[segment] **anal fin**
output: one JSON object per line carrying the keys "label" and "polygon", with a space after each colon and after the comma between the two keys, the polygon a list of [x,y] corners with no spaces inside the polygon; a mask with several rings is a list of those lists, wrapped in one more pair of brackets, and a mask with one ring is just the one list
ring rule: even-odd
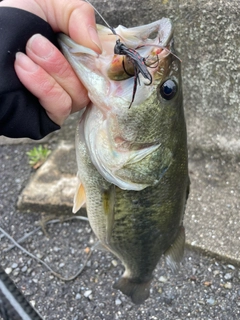
{"label": "anal fin", "polygon": [[92,247],[93,250],[99,250],[109,252],[108,248],[103,244],[99,241],[97,241]]}
{"label": "anal fin", "polygon": [[178,234],[174,242],[170,247],[165,253],[165,257],[167,265],[170,267],[173,272],[175,272],[179,269],[179,265],[182,259],[184,253],[185,241],[185,230],[183,226],[180,226]]}

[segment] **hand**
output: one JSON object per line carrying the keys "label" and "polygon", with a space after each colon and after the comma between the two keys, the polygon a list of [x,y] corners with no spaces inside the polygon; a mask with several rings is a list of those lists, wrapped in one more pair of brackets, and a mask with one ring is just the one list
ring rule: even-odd
{"label": "hand", "polygon": [[[70,113],[78,111],[87,105],[89,101],[86,90],[61,52],[51,43],[45,38],[39,34],[30,38],[26,47],[26,55],[20,52],[16,54],[15,70],[20,80],[26,88],[38,98],[41,105],[45,108],[48,115],[56,124],[61,125]],[[0,6],[16,7],[30,12],[35,14],[49,23],[55,32],[62,32],[69,35],[73,40],[82,45],[101,53],[101,47],[96,30],[94,10],[88,3],[78,0],[6,0],[0,3]]]}

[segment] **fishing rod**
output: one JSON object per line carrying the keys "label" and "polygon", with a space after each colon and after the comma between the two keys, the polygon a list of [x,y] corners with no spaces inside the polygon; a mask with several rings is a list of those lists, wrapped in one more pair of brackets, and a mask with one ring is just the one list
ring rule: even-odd
{"label": "fishing rod", "polygon": [[5,320],[43,320],[39,313],[34,309],[26,299],[20,290],[16,287],[14,283],[0,266],[0,316]]}

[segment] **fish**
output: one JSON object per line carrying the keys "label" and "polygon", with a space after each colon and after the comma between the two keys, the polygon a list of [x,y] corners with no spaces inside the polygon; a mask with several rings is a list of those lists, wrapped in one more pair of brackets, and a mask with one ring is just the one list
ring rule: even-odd
{"label": "fish", "polygon": [[[184,252],[185,234],[183,223],[184,213],[189,190],[187,135],[183,106],[181,72],[181,60],[174,54],[173,29],[171,19],[164,18],[142,26],[127,28],[121,25],[114,29],[117,34],[112,34],[107,27],[98,24],[97,28],[103,51],[99,54],[76,43],[64,34],[59,34],[59,43],[63,53],[86,88],[91,102],[81,113],[76,132],[76,155],[78,167],[78,184],[74,199],[73,212],[77,212],[85,204],[90,225],[99,241],[99,247],[109,251],[121,261],[125,269],[121,278],[116,281],[113,287],[129,297],[134,304],[142,304],[150,295],[150,289],[154,271],[162,255],[165,256],[167,264],[173,271],[177,270]],[[147,83],[141,72],[136,75],[138,84],[133,101],[133,89],[135,78],[133,61],[126,56],[113,53],[118,38],[128,48],[134,50],[142,57],[146,67],[151,76],[151,84]]]}

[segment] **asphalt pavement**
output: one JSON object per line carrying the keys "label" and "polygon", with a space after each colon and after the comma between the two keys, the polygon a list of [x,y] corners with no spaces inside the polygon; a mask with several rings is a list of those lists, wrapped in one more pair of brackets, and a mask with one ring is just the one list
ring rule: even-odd
{"label": "asphalt pavement", "polygon": [[[103,320],[128,319],[132,320],[163,319],[179,320],[188,319],[224,319],[228,320],[239,319],[240,315],[240,270],[238,266],[238,259],[208,251],[207,245],[211,249],[212,238],[204,239],[205,249],[189,241],[180,270],[175,275],[167,268],[163,257],[157,266],[152,284],[150,298],[142,305],[136,306],[131,303],[128,298],[112,288],[112,283],[124,272],[120,262],[110,253],[94,250],[82,274],[71,281],[64,281],[57,278],[44,266],[17,248],[5,251],[12,243],[0,233],[0,250],[1,264],[10,277],[30,302],[46,320],[60,319],[65,320],[82,320],[86,319]],[[18,199],[34,176],[36,172],[29,166],[26,152],[38,144],[33,141],[10,141],[2,138],[0,148],[0,227],[17,240],[29,232],[37,228],[37,223],[41,218],[41,212],[32,210],[21,210],[17,208]],[[40,229],[22,243],[23,247],[41,259],[64,277],[70,277],[78,271],[86,259],[90,247],[95,243],[96,239],[87,222],[76,219],[67,222],[50,224],[46,226],[46,234]],[[63,140],[71,144],[76,120],[73,116],[60,132],[50,135],[44,142],[54,151],[57,147],[59,142]],[[185,216],[185,223],[191,227],[188,220],[195,214],[195,234],[205,228],[199,216],[204,212],[209,214],[208,209],[199,211],[195,204],[195,211]],[[187,231],[191,238],[194,230]],[[193,170],[191,174],[193,178],[197,171]],[[206,198],[210,192],[206,192],[202,198]],[[231,233],[228,239],[235,238]],[[202,209],[205,205],[205,200],[203,199]],[[71,168],[72,175],[76,168]],[[235,244],[230,242],[229,248]],[[55,214],[59,208],[55,207]],[[220,240],[224,242],[224,236]]]}

